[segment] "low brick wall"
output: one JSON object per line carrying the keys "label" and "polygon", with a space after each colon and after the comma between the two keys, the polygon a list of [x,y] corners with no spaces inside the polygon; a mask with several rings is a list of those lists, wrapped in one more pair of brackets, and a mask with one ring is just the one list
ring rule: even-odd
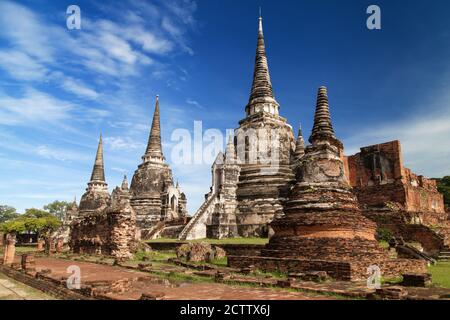
{"label": "low brick wall", "polygon": [[34,288],[43,292],[59,299],[66,300],[92,300],[87,297],[83,295],[79,294],[68,289],[59,283],[58,284],[55,280],[51,281],[41,278],[37,278],[23,272],[16,270],[12,268],[0,265],[0,272],[13,279],[24,284]]}
{"label": "low brick wall", "polygon": [[325,271],[332,278],[336,280],[351,281],[367,280],[367,268],[372,265],[376,265],[381,268],[382,277],[395,277],[400,276],[404,273],[422,273],[427,272],[427,266],[426,262],[422,260],[404,259],[398,259],[379,261],[343,262],[319,260],[311,260],[283,258],[259,257],[255,256],[228,256],[228,266],[234,268],[246,268],[253,266],[257,269],[264,271],[278,271],[286,273],[301,273],[315,271]]}
{"label": "low brick wall", "polygon": [[[259,255],[261,251],[264,247],[264,245],[256,244],[212,244],[212,246],[216,246],[221,248],[226,251],[227,255],[244,256],[255,256]],[[159,251],[176,251],[177,248],[183,244],[188,243],[183,241],[178,242],[148,242],[147,245],[151,247],[151,249]]]}
{"label": "low brick wall", "polygon": [[258,256],[228,256],[228,266],[234,268],[245,268],[253,266],[257,269],[264,271],[278,271],[286,273],[297,273],[313,271],[325,271],[331,277],[337,280],[342,280],[347,281],[351,280],[351,265],[347,262],[339,262],[316,260],[308,260],[284,258],[256,257]]}

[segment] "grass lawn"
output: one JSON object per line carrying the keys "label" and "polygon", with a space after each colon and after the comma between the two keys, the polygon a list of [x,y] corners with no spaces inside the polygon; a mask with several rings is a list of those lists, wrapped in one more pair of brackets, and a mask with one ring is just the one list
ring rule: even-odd
{"label": "grass lawn", "polygon": [[432,280],[434,285],[442,287],[450,288],[450,261],[441,261],[434,265],[433,265],[429,267],[429,271],[432,275]]}
{"label": "grass lawn", "polygon": [[[37,251],[37,248],[34,246],[16,246],[16,249],[15,254],[18,255],[28,253],[32,253]],[[3,254],[3,248],[4,247],[0,248],[0,254]]]}
{"label": "grass lawn", "polygon": [[[267,243],[269,239],[265,238],[230,238],[226,239],[206,239],[190,240],[185,242],[207,242],[211,244],[218,244],[216,245],[225,244],[258,244],[263,245]],[[155,242],[180,242],[180,240],[167,238],[160,238],[158,239],[154,239],[146,241],[146,242],[150,243]]]}

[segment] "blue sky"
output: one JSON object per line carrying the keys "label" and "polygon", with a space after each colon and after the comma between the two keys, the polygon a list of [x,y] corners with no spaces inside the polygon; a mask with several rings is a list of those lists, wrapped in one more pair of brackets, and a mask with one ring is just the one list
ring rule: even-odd
{"label": "blue sky", "polygon": [[[121,182],[124,172],[130,178],[140,162],[147,140],[156,93],[160,95],[164,150],[169,162],[172,147],[171,134],[177,128],[193,129],[195,120],[203,121],[203,128],[233,129],[243,117],[251,85],[257,32],[258,7],[262,6],[267,53],[276,98],[281,105],[281,113],[296,130],[301,122],[306,137],[310,132],[317,88],[322,85],[328,86],[332,114],[336,132],[345,145],[348,154],[356,152],[361,146],[397,139],[402,141],[405,164],[419,174],[438,176],[449,174],[450,142],[450,26],[448,1],[340,1],[334,0],[312,1],[159,0],[91,1],[2,1],[0,5],[0,199],[0,204],[12,205],[21,211],[30,207],[40,207],[54,200],[70,200],[83,193],[90,175],[100,132],[104,135],[106,175],[110,190]],[[187,195],[190,214],[195,213],[210,185],[210,162],[199,165],[172,165],[174,175]],[[372,4],[380,5],[382,15],[382,29],[370,31],[366,27],[366,8]],[[82,30],[66,29],[66,7],[75,3],[81,8]]]}

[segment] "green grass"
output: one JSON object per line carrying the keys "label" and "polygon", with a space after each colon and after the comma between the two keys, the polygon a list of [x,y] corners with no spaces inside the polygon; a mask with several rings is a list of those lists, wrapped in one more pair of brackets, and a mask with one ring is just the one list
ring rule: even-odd
{"label": "green grass", "polygon": [[431,273],[432,277],[433,285],[441,287],[450,288],[450,261],[441,261],[436,264],[429,267],[429,272]]}
{"label": "green grass", "polygon": [[213,283],[215,278],[198,276],[193,274],[192,275],[188,275],[183,273],[175,272],[172,271],[168,273],[160,272],[161,271],[152,270],[151,274],[162,279],[166,279],[170,281],[177,282],[187,282],[208,283]]}
{"label": "green grass", "polygon": [[[207,243],[220,245],[221,244],[258,244],[263,245],[269,242],[267,238],[228,238],[226,239],[203,239],[184,241],[187,242],[207,242]],[[173,242],[180,242],[180,241],[176,239],[166,238],[157,238],[159,239],[154,239],[146,241],[146,242],[150,243],[159,242],[164,242],[168,243]]]}
{"label": "green grass", "polygon": [[148,258],[150,262],[151,261],[158,261],[156,262],[162,261],[166,261],[170,258],[174,258],[177,256],[174,252],[156,251],[147,252],[143,251],[138,251],[134,256],[133,261],[144,261],[144,258]]}
{"label": "green grass", "polygon": [[274,271],[270,272],[259,270],[255,270],[252,274],[256,276],[265,277],[273,277],[277,279],[282,279],[284,280],[288,278],[288,275],[285,273],[278,271]]}
{"label": "green grass", "polygon": [[380,240],[379,243],[379,244],[382,248],[387,249],[389,248],[389,244],[388,242],[384,240]]}
{"label": "green grass", "polygon": [[[24,246],[16,246],[15,250],[16,248],[15,254],[18,255],[28,253],[32,253],[37,251],[37,249],[36,247]],[[3,254],[3,248],[4,247],[0,248],[0,254]]]}

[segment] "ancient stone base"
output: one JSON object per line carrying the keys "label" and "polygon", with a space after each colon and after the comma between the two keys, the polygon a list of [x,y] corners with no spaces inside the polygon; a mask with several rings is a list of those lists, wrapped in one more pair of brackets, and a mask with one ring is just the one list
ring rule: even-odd
{"label": "ancient stone base", "polygon": [[228,256],[228,266],[237,269],[253,267],[252,268],[270,272],[277,271],[288,273],[303,273],[310,272],[325,271],[328,276],[336,280],[349,281],[357,281],[366,280],[368,276],[367,272],[367,268],[372,265],[376,265],[381,268],[382,277],[396,277],[400,276],[404,273],[421,273],[426,272],[427,268],[426,262],[421,260],[399,259],[376,261],[329,261],[325,260],[285,258],[264,257],[252,256]]}

